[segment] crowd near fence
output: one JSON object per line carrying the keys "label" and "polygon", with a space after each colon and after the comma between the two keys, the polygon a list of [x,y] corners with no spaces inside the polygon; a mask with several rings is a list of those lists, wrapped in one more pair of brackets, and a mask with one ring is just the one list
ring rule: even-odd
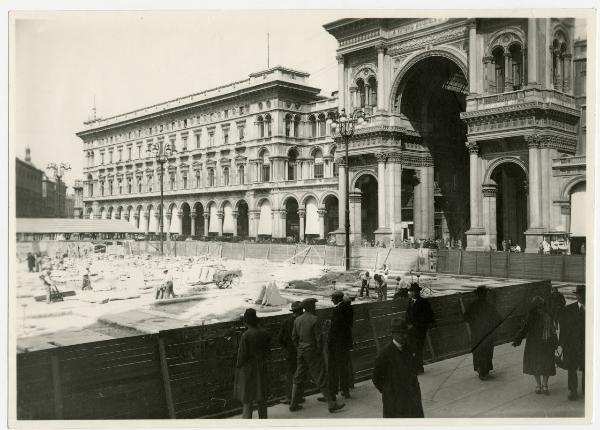
{"label": "crowd near fence", "polygon": [[489,277],[525,279],[546,279],[558,282],[568,282],[585,283],[585,255],[552,255],[500,252],[470,252],[458,250],[437,250],[437,273],[461,275],[471,275]]}
{"label": "crowd near fence", "polygon": [[[17,418],[22,420],[63,419],[70,420],[85,419],[218,418],[240,413],[241,404],[233,398],[233,385],[238,342],[243,331],[241,320],[162,331],[156,334],[135,336],[17,354]],[[354,305],[354,346],[351,354],[354,382],[370,379],[377,352],[391,340],[390,325],[393,318],[402,317],[406,308],[406,299]],[[463,292],[429,298],[437,320],[428,332],[424,357],[427,364],[470,352],[470,331],[463,319],[464,310],[475,299],[474,292]],[[537,295],[547,298],[550,291],[550,281],[536,281],[492,289],[488,299],[494,303],[503,320],[496,333],[497,344],[509,342],[519,329],[532,297]],[[285,394],[285,357],[276,340],[282,321],[290,315],[280,315],[261,318],[261,323],[272,336],[272,348],[268,360],[271,392],[269,404],[277,403]],[[330,308],[316,311],[321,318],[328,319],[331,312]],[[308,392],[317,392],[313,387],[308,387]]]}

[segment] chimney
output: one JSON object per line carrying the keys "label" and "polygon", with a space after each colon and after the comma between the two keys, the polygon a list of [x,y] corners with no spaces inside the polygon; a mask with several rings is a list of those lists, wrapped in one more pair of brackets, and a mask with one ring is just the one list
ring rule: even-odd
{"label": "chimney", "polygon": [[25,160],[27,163],[31,163],[31,156],[30,149],[31,148],[27,147],[25,153]]}

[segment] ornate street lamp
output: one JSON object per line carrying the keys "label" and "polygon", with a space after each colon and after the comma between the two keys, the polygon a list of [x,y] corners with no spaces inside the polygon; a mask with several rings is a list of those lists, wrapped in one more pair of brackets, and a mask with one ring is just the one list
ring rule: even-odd
{"label": "ornate street lamp", "polygon": [[161,256],[164,256],[163,243],[163,205],[164,195],[163,188],[164,166],[170,156],[177,152],[173,144],[169,143],[165,144],[162,140],[157,143],[152,144],[151,149],[155,156],[156,161],[160,164],[160,209],[159,214],[160,236],[160,250]]}
{"label": "ornate street lamp", "polygon": [[345,145],[345,225],[345,248],[346,252],[345,263],[346,272],[350,270],[350,228],[349,193],[349,171],[348,152],[349,140],[354,134],[356,125],[360,120],[364,120],[364,111],[361,109],[357,109],[350,115],[346,115],[345,109],[342,110],[335,113],[332,126],[342,138]]}
{"label": "ornate street lamp", "polygon": [[60,209],[60,187],[61,179],[63,178],[67,171],[71,170],[70,164],[62,162],[60,163],[55,163],[53,162],[48,164],[47,169],[53,171],[54,177],[56,180],[56,185],[57,205],[56,207],[57,217],[62,218],[62,213]]}

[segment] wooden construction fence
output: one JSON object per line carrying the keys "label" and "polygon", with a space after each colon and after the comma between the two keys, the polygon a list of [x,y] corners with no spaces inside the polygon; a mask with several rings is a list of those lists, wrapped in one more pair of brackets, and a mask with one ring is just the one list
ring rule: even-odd
{"label": "wooden construction fence", "polygon": [[[23,420],[56,419],[131,419],[216,417],[230,415],[240,410],[240,404],[232,397],[237,346],[243,329],[238,321],[168,330],[155,335],[137,336],[17,354],[17,418]],[[354,348],[352,352],[353,372],[355,381],[369,379],[378,350],[390,340],[390,319],[403,315],[406,305],[406,300],[391,301],[354,305]],[[474,298],[474,293],[468,292],[429,298],[437,320],[429,331],[424,359],[429,363],[470,352],[470,333],[462,317],[463,310]],[[497,331],[498,344],[509,341],[518,329],[533,295],[549,296],[550,281],[537,281],[493,289],[489,297],[505,320]],[[285,388],[285,359],[276,341],[279,326],[289,314],[262,318],[262,323],[272,336],[272,349],[269,360],[272,401],[283,397]],[[317,311],[320,317],[329,319],[331,308]]]}
{"label": "wooden construction fence", "polygon": [[547,279],[562,282],[585,282],[585,255],[546,255],[522,253],[492,252],[471,252],[456,250],[440,250],[437,254],[437,272],[451,274],[523,279]]}

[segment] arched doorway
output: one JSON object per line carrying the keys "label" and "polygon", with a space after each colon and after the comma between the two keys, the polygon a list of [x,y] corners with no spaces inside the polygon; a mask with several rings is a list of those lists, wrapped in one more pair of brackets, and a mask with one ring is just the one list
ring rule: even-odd
{"label": "arched doorway", "polygon": [[203,206],[200,202],[196,202],[194,206],[194,210],[196,218],[195,219],[194,230],[191,235],[198,236],[205,236],[204,225],[204,210]]}
{"label": "arched doorway", "polygon": [[[371,241],[375,239],[375,232],[378,227],[378,182],[376,178],[369,174],[364,174],[359,177],[355,183],[355,188],[361,192],[360,207],[360,221],[361,229],[360,229],[362,238]],[[355,212],[351,206],[350,210],[351,214]],[[353,231],[353,227],[351,224],[351,231]],[[352,207],[352,198],[350,201]]]}
{"label": "arched doorway", "polygon": [[248,206],[247,201],[241,200],[237,202],[237,213],[238,211],[237,220],[237,235],[241,237],[248,237],[249,233],[249,223],[248,210]]}
{"label": "arched doorway", "polygon": [[219,229],[218,223],[221,221],[218,218],[218,208],[215,202],[211,202],[208,206],[209,219],[209,223],[208,236],[214,236],[218,235]]}
{"label": "arched doorway", "polygon": [[465,111],[468,85],[465,75],[457,63],[440,53],[419,60],[404,73],[394,95],[394,110],[404,115],[421,137],[421,145],[429,152],[422,166],[403,169],[403,176],[419,177],[410,187],[408,199],[404,198],[404,183],[403,187],[403,209],[412,214],[414,236],[419,239],[439,239],[448,238],[466,240],[465,232],[469,227],[469,156],[465,145],[466,137],[466,127],[460,117],[461,112]]}
{"label": "arched doorway", "polygon": [[232,236],[234,232],[234,228],[233,207],[229,201],[225,201],[222,205],[223,221],[223,234],[225,235]]}
{"label": "arched doorway", "polygon": [[191,211],[190,207],[188,203],[183,203],[181,207],[182,214],[181,221],[181,227],[182,235],[188,236],[191,235]]}
{"label": "arched doorway", "polygon": [[271,204],[268,199],[265,198],[258,202],[259,214],[259,221],[257,231],[257,237],[262,237],[264,238],[273,236],[272,235],[273,228],[272,230],[273,221]]}
{"label": "arched doorway", "polygon": [[333,195],[328,195],[324,200],[325,212],[324,227],[324,231],[325,239],[332,232],[333,232],[339,228],[338,209],[339,202],[337,197]]}
{"label": "arched doorway", "polygon": [[285,237],[292,237],[296,240],[300,239],[299,238],[299,217],[298,210],[299,206],[297,201],[294,197],[289,197],[285,202],[286,218],[285,227]]}
{"label": "arched doorway", "polygon": [[491,175],[491,180],[497,185],[495,202],[496,208],[496,245],[497,249],[502,250],[502,242],[505,240],[513,246],[517,244],[524,250],[526,242],[524,233],[527,228],[527,193],[526,188],[527,180],[526,175],[522,168],[514,163],[509,162],[498,165],[493,171]]}
{"label": "arched doorway", "polygon": [[570,248],[571,254],[585,254],[587,225],[588,224],[589,214],[593,212],[593,207],[587,199],[586,186],[586,182],[580,182],[572,187],[569,195],[570,205],[570,218],[569,222],[570,244]]}
{"label": "arched doorway", "polygon": [[304,201],[305,210],[304,235],[305,238],[318,238],[320,235],[320,223],[318,211],[318,204],[317,199],[313,196],[308,196]]}

